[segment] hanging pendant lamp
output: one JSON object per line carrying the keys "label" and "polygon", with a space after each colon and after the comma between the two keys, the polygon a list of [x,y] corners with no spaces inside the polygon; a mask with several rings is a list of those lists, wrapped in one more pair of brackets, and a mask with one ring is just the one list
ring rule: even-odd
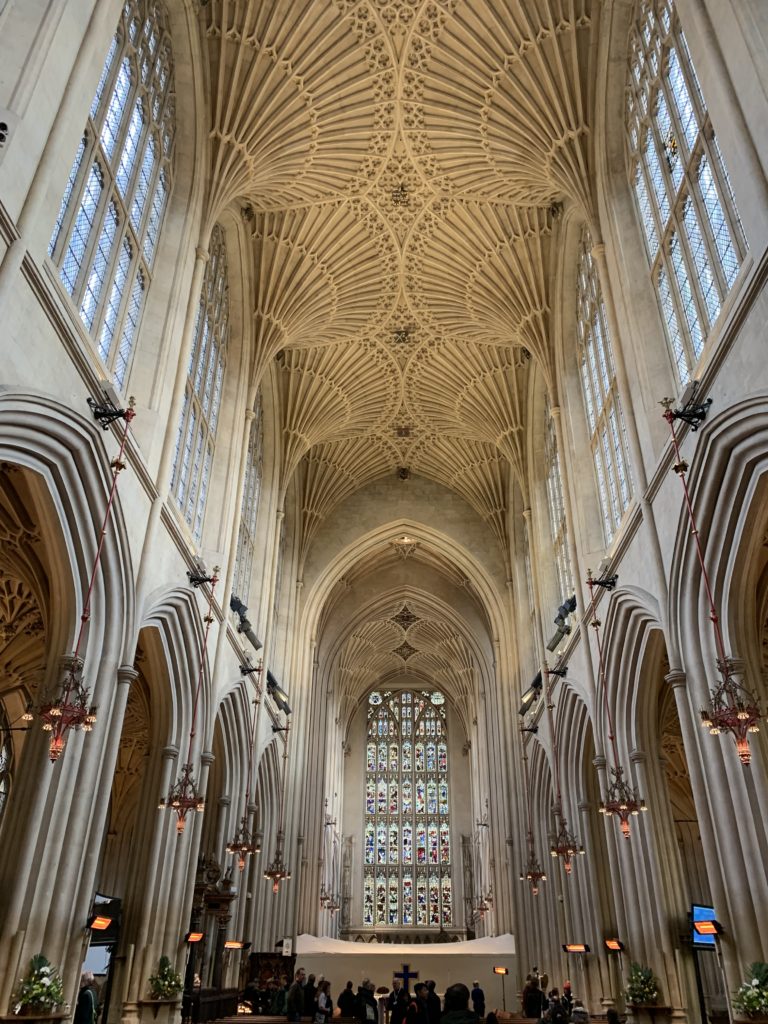
{"label": "hanging pendant lamp", "polygon": [[557,673],[550,671],[545,662],[544,672],[547,712],[551,737],[556,791],[555,818],[558,830],[550,847],[550,854],[555,859],[561,858],[567,875],[571,874],[574,858],[585,854],[584,848],[569,829],[562,809],[563,805],[559,764],[559,747],[554,718],[554,705],[552,699],[554,684],[551,679],[554,674],[557,679]]}
{"label": "hanging pendant lamp", "polygon": [[261,852],[261,845],[258,835],[248,828],[248,817],[252,776],[253,754],[258,714],[262,694],[260,682],[262,664],[260,660],[258,667],[248,671],[248,675],[254,675],[255,696],[253,700],[253,713],[250,721],[249,742],[249,750],[245,796],[242,816],[240,821],[240,825],[232,839],[227,843],[226,852],[236,856],[239,870],[244,871],[247,857]]}
{"label": "hanging pendant lamp", "polygon": [[686,475],[689,468],[681,453],[675,427],[675,419],[684,419],[695,432],[704,418],[712,399],[702,404],[693,396],[682,410],[673,411],[671,399],[664,399],[661,404],[665,407],[664,417],[669,426],[676,458],[673,468],[682,482],[685,507],[703,580],[714,635],[716,654],[716,668],[720,678],[710,690],[709,706],[700,710],[701,724],[712,735],[730,733],[734,739],[739,759],[746,766],[752,762],[748,735],[758,733],[763,716],[757,696],[735,677],[740,674],[733,659],[727,655],[719,617],[709,576],[706,569],[702,547]]}

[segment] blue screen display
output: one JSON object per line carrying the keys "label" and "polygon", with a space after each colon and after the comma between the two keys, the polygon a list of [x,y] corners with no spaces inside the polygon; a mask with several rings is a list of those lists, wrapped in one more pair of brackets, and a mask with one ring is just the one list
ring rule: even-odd
{"label": "blue screen display", "polygon": [[716,946],[716,935],[703,935],[697,932],[694,926],[694,922],[699,921],[711,921],[716,920],[715,912],[713,907],[693,903],[691,911],[691,923],[692,940],[694,948],[715,950]]}

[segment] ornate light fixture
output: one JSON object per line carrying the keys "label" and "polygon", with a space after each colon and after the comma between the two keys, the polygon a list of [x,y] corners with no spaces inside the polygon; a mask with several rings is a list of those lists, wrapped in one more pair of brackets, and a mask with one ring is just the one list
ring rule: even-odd
{"label": "ornate light fixture", "polygon": [[262,670],[262,661],[258,666],[253,668],[249,665],[241,666],[241,674],[254,676],[255,696],[253,700],[253,712],[250,724],[249,741],[249,750],[246,787],[243,811],[239,827],[234,836],[227,844],[226,853],[237,856],[239,871],[244,871],[247,857],[261,852],[261,845],[259,835],[248,829],[248,820],[252,775],[253,753],[259,708],[261,699],[260,675]]}
{"label": "ornate light fixture", "polygon": [[713,591],[704,561],[703,551],[686,476],[688,465],[681,453],[674,425],[676,419],[681,419],[688,423],[694,433],[705,417],[712,399],[702,402],[696,398],[698,382],[694,382],[683,398],[681,410],[672,410],[672,399],[664,399],[661,404],[665,407],[664,417],[669,425],[676,459],[673,468],[681,480],[685,501],[685,506],[703,579],[710,617],[712,623],[717,654],[716,665],[720,678],[710,690],[709,706],[700,710],[701,724],[712,735],[730,733],[734,738],[739,759],[744,766],[752,763],[748,735],[759,732],[759,723],[763,717],[756,694],[735,678],[742,673],[734,659],[726,654],[719,616],[715,605]]}
{"label": "ornate light fixture", "polygon": [[611,591],[615,588],[618,577],[614,575],[593,579],[591,572],[588,568],[587,586],[590,592],[590,604],[593,617],[591,623],[595,631],[598,654],[599,672],[603,693],[605,711],[614,764],[610,769],[612,780],[608,785],[606,796],[599,806],[599,812],[607,816],[614,815],[618,817],[622,834],[625,838],[630,839],[630,817],[646,811],[647,807],[645,802],[627,782],[624,778],[624,768],[619,764],[614,725],[609,702],[600,631],[600,621],[594,613],[595,606],[594,587],[599,586]]}
{"label": "ornate light fixture", "polygon": [[204,619],[205,629],[200,655],[198,678],[195,693],[186,762],[182,764],[180,775],[176,783],[172,784],[167,797],[161,798],[158,805],[159,809],[169,809],[174,811],[177,817],[176,828],[179,837],[184,831],[188,813],[205,811],[205,801],[199,793],[194,779],[192,757],[192,747],[195,734],[196,720],[210,630],[213,619],[212,608],[215,589],[218,579],[219,566],[213,568],[212,576],[208,576],[198,568],[195,573],[188,573],[191,584],[196,588],[205,583],[210,583],[207,614]]}
{"label": "ornate light fixture", "polygon": [[[37,712],[43,731],[50,733],[49,758],[52,763],[56,762],[64,751],[70,730],[80,729],[84,732],[90,732],[97,719],[97,708],[90,704],[90,693],[82,680],[83,662],[80,653],[86,627],[91,616],[91,599],[109,520],[116,496],[118,475],[126,467],[123,458],[131,423],[135,416],[135,399],[130,397],[127,409],[120,408],[119,398],[111,387],[105,389],[103,401],[87,400],[94,416],[105,430],[117,419],[124,419],[125,425],[117,457],[111,460],[112,480],[91,573],[83,605],[79,629],[73,654],[64,660],[64,677],[61,684],[60,695],[55,700],[42,703]],[[28,705],[21,719],[30,723],[36,716],[33,707]]]}
{"label": "ornate light fixture", "polygon": [[544,670],[547,710],[552,746],[556,790],[555,819],[558,826],[558,831],[550,846],[550,853],[553,858],[562,858],[563,866],[567,875],[571,874],[574,856],[584,856],[584,848],[569,829],[562,808],[561,780],[559,766],[559,747],[553,714],[555,705],[552,700],[554,686],[552,676],[563,678],[568,670],[564,668],[550,671],[545,662]]}
{"label": "ornate light fixture", "polygon": [[523,745],[523,755],[524,777],[526,793],[527,821],[527,841],[528,859],[520,875],[520,880],[529,882],[533,897],[538,895],[540,882],[547,880],[546,872],[542,870],[536,857],[532,823],[530,784],[528,768],[528,758]]}
{"label": "ornate light fixture", "polygon": [[286,718],[286,724],[281,730],[285,732],[282,778],[279,798],[278,817],[278,824],[274,857],[272,861],[264,872],[264,878],[272,881],[272,890],[275,895],[279,892],[280,881],[291,879],[291,873],[284,862],[284,826],[283,822],[284,808],[284,800],[286,777],[290,720]]}

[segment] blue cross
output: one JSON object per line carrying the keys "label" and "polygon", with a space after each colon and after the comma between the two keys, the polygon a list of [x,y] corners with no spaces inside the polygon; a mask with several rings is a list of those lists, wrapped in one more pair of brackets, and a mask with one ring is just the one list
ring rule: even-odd
{"label": "blue cross", "polygon": [[402,964],[403,970],[400,972],[394,972],[393,977],[403,980],[405,991],[408,992],[409,988],[409,979],[418,979],[420,973],[416,972],[410,972],[410,964]]}

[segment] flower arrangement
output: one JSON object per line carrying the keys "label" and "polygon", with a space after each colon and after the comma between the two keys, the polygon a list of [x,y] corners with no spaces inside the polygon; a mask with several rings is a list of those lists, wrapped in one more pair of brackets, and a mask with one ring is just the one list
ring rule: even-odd
{"label": "flower arrangement", "polygon": [[168,956],[162,955],[159,960],[156,973],[150,976],[149,981],[151,995],[152,999],[173,999],[182,988],[182,980],[180,974],[174,970]]}
{"label": "flower arrangement", "polygon": [[63,984],[58,972],[42,954],[37,954],[31,958],[26,976],[21,979],[16,995],[14,1009],[17,1014],[25,1007],[33,1008],[44,1012],[53,1010],[62,1005],[64,1001]]}
{"label": "flower arrangement", "polygon": [[734,994],[732,1002],[734,1009],[750,1017],[764,1014],[768,1014],[768,964],[761,962],[754,962],[748,966],[747,971],[748,978]]}
{"label": "flower arrangement", "polygon": [[651,1006],[656,1004],[659,997],[659,990],[658,983],[650,967],[645,967],[632,961],[627,982],[626,993],[627,1003],[635,1005],[646,1005]]}

